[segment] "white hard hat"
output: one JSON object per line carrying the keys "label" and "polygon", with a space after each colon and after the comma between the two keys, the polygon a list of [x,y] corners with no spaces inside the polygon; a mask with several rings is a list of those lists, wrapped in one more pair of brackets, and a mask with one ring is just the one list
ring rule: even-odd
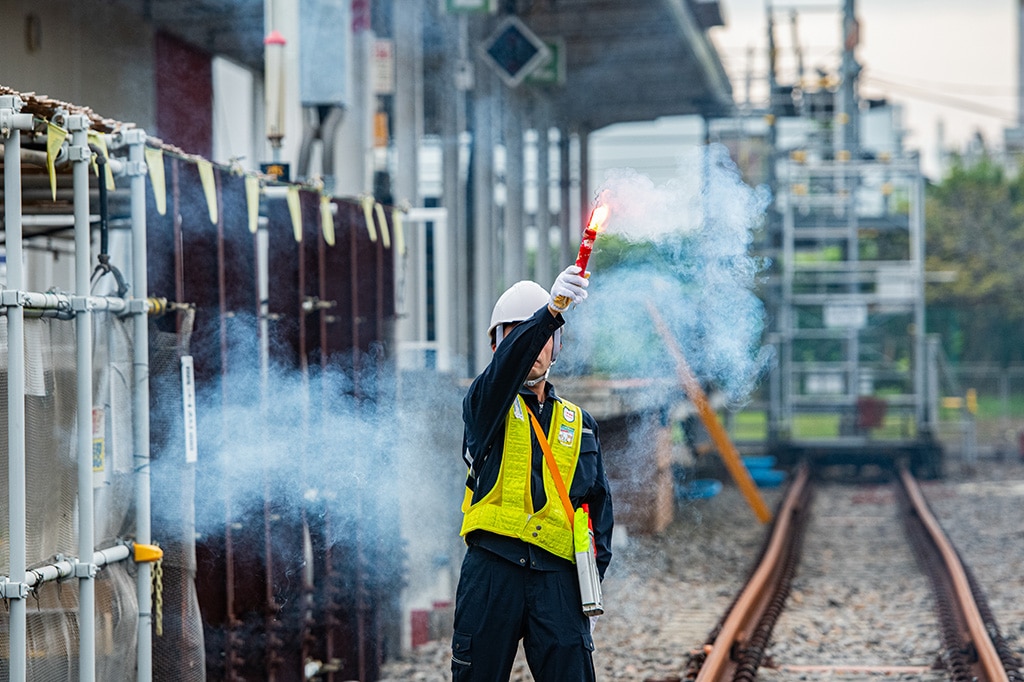
{"label": "white hard hat", "polygon": [[[530,318],[541,308],[547,306],[549,299],[549,292],[542,286],[534,281],[522,280],[509,287],[499,298],[493,308],[488,333],[495,345],[500,344],[504,336],[502,328],[505,324],[521,322]],[[551,359],[552,364],[556,361],[561,345],[561,329],[555,329],[553,336],[554,342]]]}
{"label": "white hard hat", "polygon": [[549,293],[539,284],[533,281],[522,280],[509,287],[499,298],[493,307],[489,326],[487,331],[489,336],[494,332],[497,326],[515,322],[520,322],[530,318],[539,309],[547,305],[549,298]]}

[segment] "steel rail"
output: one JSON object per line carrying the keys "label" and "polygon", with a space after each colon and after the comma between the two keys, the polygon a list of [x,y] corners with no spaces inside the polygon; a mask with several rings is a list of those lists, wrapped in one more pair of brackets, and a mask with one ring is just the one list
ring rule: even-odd
{"label": "steel rail", "polygon": [[[803,465],[797,472],[784,499],[756,568],[701,652],[691,659],[687,679],[708,682],[755,679],[776,618],[786,597],[804,520],[798,516],[808,506],[809,466]],[[955,649],[957,661],[945,660],[953,679],[973,679],[982,682],[1016,682],[1022,679],[1016,669],[1020,662],[1007,650],[983,598],[977,598],[980,590],[931,511],[914,477],[904,465],[898,469],[900,488],[905,494],[904,512],[914,528],[908,527],[912,541],[920,550],[922,545],[941,560],[933,562],[941,576],[934,586],[939,602],[948,604],[940,610],[943,623],[951,616],[957,623],[945,646]],[[973,648],[977,661],[967,660],[957,652],[968,654]],[[830,670],[832,666],[810,666],[805,670]],[[888,674],[896,671],[896,667],[886,666]]]}
{"label": "steel rail", "polygon": [[785,562],[787,549],[790,544],[794,515],[801,510],[804,489],[809,479],[809,467],[801,466],[775,519],[771,537],[761,561],[728,614],[709,650],[696,678],[697,682],[708,682],[724,679],[730,669],[735,666],[732,656],[737,644],[748,639],[777,591],[773,587]]}
{"label": "steel rail", "polygon": [[978,658],[978,662],[988,682],[1004,682],[1009,680],[1007,672],[992,640],[974,598],[972,589],[966,571],[955,550],[929,508],[921,490],[916,481],[907,468],[900,466],[899,477],[913,507],[913,511],[918,517],[940,555],[954,589],[956,603],[959,608],[959,614],[970,636]]}

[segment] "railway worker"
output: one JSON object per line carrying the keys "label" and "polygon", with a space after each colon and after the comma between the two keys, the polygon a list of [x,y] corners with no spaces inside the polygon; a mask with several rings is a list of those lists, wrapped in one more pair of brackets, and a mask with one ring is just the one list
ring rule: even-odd
{"label": "railway worker", "polygon": [[[561,347],[561,329],[567,308],[586,299],[588,282],[575,264],[559,274],[549,292],[533,281],[519,281],[503,293],[493,308],[489,330],[493,354],[489,364],[473,382],[464,400],[464,458],[469,467],[461,533],[468,544],[457,590],[452,651],[453,682],[507,682],[521,639],[533,678],[538,682],[594,681],[592,622],[583,612],[573,552],[571,521],[566,522],[562,499],[545,458],[553,454],[559,471],[567,471],[563,483],[574,510],[587,503],[596,538],[598,571],[602,580],[611,557],[612,506],[596,423],[591,415],[557,395],[547,375]],[[545,454],[533,428],[547,433],[552,452]]]}

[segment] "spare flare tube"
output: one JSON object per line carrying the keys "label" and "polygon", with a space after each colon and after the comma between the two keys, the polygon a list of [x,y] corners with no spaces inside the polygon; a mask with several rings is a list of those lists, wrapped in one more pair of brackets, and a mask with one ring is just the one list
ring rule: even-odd
{"label": "spare flare tube", "polygon": [[[593,209],[588,224],[583,233],[575,265],[580,268],[580,274],[586,278],[587,267],[598,232],[607,219],[609,211],[607,204],[600,204]],[[560,308],[565,308],[569,302],[567,296],[558,296],[555,301],[556,305]]]}
{"label": "spare flare tube", "polygon": [[604,613],[602,598],[600,577],[596,562],[596,543],[588,504],[583,504],[580,509],[576,509],[573,526],[574,536],[574,552],[581,597],[581,605],[583,613],[589,617],[600,615]]}

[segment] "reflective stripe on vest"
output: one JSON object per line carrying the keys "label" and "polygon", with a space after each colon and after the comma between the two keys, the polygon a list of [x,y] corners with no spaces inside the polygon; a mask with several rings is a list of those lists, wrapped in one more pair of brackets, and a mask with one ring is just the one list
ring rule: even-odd
{"label": "reflective stripe on vest", "polygon": [[[461,536],[473,530],[483,530],[523,540],[570,561],[574,561],[572,520],[567,518],[548,467],[541,463],[546,503],[540,510],[534,511],[530,486],[532,452],[531,427],[526,405],[521,396],[517,396],[506,418],[504,448],[501,465],[496,483],[477,503],[471,503],[472,491],[467,489],[462,509],[464,513]],[[580,451],[582,438],[582,411],[574,404],[560,399],[553,401],[554,412],[547,435],[556,463],[567,489],[571,486]]]}

